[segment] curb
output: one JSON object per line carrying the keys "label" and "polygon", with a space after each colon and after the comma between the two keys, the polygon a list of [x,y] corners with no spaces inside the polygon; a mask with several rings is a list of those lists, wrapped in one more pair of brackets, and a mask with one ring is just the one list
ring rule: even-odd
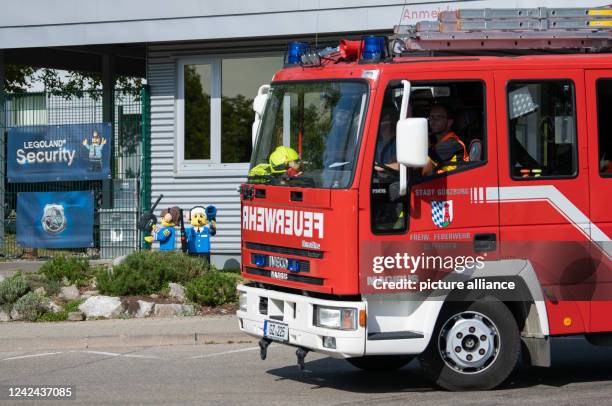
{"label": "curb", "polygon": [[138,347],[184,345],[201,345],[218,344],[247,343],[254,342],[253,338],[243,333],[222,333],[212,334],[193,332],[195,333],[150,335],[120,335],[81,337],[50,337],[3,339],[0,343],[0,352],[52,349],[74,349],[120,347]]}

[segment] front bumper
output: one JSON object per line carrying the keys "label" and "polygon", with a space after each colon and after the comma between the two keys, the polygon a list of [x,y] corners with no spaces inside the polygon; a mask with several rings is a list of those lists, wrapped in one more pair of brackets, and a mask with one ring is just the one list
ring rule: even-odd
{"label": "front bumper", "polygon": [[[246,310],[243,305],[237,312],[240,330],[248,334],[260,338],[264,335],[264,320],[278,321],[289,326],[289,340],[286,344],[303,348],[338,358],[360,357],[364,355],[366,335],[366,327],[359,326],[354,331],[345,331],[325,328],[314,326],[314,305],[334,307],[348,307],[355,308],[359,311],[366,309],[365,302],[361,301],[341,301],[325,300],[266,289],[243,285],[238,285],[239,294],[246,298]],[[323,346],[323,337],[333,337],[336,343],[335,348],[328,348]],[[267,303],[267,314],[263,314],[260,305],[262,300]]]}

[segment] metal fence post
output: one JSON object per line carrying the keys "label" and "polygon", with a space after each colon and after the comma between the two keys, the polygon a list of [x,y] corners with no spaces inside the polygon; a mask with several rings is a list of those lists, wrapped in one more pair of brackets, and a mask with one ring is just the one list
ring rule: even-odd
{"label": "metal fence post", "polygon": [[[0,50],[0,163],[4,163],[5,160],[6,122],[5,97],[5,91],[4,87],[5,77],[5,69],[4,50]],[[0,253],[4,254],[5,242],[5,181],[4,164],[0,165]]]}
{"label": "metal fence post", "polygon": [[[141,90],[140,94],[141,110],[141,165],[140,178],[140,193],[139,197],[140,203],[140,214],[144,213],[150,210],[151,206],[151,189],[150,140],[150,90],[148,85],[144,85]],[[139,246],[142,248],[144,244],[143,238],[139,238],[140,242]]]}
{"label": "metal fence post", "polygon": [[[111,131],[113,138],[115,135],[114,115],[115,101],[115,90],[114,86],[115,78],[115,74],[114,57],[111,55],[103,55],[102,60],[102,87],[103,93],[102,98],[103,108],[103,121],[112,123]],[[103,196],[102,207],[106,209],[112,208],[112,179],[103,180]],[[113,179],[115,175],[114,170],[115,165],[111,165],[111,170]],[[114,162],[114,151],[111,149],[111,161]]]}

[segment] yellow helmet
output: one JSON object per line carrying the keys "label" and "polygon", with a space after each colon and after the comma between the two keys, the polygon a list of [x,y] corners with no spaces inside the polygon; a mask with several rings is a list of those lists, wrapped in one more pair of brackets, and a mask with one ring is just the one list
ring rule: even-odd
{"label": "yellow helmet", "polygon": [[289,147],[283,146],[279,146],[272,152],[269,158],[269,162],[273,173],[285,172],[287,169],[287,165],[289,162],[298,160],[299,156],[297,152],[293,149]]}

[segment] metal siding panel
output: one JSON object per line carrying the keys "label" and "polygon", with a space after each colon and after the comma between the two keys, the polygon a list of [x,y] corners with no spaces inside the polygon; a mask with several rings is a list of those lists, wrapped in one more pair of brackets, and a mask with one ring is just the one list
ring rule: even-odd
{"label": "metal siding panel", "polygon": [[[196,205],[214,205],[219,209],[218,224],[218,234],[212,240],[212,253],[233,254],[239,255],[240,249],[240,199],[236,188],[246,179],[238,176],[206,176],[206,170],[194,177],[183,176],[174,177],[175,149],[175,99],[177,90],[175,61],[166,59],[167,55],[176,52],[177,45],[166,47],[164,52],[156,52],[156,46],[150,45],[149,51],[148,82],[151,88],[151,194],[153,201],[160,193],[165,195],[159,207],[164,207],[176,205],[187,210]],[[202,43],[189,45],[191,54],[202,53],[204,47]]]}

